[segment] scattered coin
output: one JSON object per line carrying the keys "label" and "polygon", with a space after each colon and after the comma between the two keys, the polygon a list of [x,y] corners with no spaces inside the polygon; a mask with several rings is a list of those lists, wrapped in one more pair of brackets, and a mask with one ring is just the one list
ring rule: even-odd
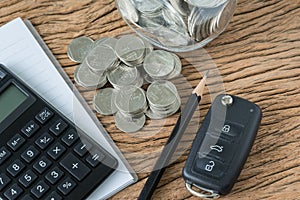
{"label": "scattered coin", "polygon": [[81,37],[75,38],[70,44],[68,47],[68,49],[67,53],[70,59],[75,62],[80,63],[83,61],[86,56],[93,46],[93,40],[87,37],[83,36]]}
{"label": "scattered coin", "polygon": [[117,91],[115,89],[111,88],[106,88],[99,90],[99,91],[94,97],[93,101],[93,105],[96,111],[101,114],[104,115],[112,115],[116,113],[117,111],[117,109],[115,105],[115,96]]}
{"label": "scattered coin", "polygon": [[118,129],[119,129],[124,132],[129,133],[135,132],[143,128],[143,127],[145,123],[146,119],[145,115],[140,116],[142,117],[136,118],[129,118],[123,115],[122,114],[121,112],[117,112],[115,116],[115,123]]}
{"label": "scattered coin", "polygon": [[117,89],[121,89],[123,87],[131,85],[139,87],[141,87],[143,83],[142,77],[141,77],[139,72],[137,68],[132,68],[122,63],[116,68],[108,73],[108,78],[109,82],[113,85],[113,87]]}
{"label": "scattered coin", "polygon": [[118,59],[113,49],[107,46],[102,45],[98,45],[90,51],[86,58],[86,61],[91,70],[97,73],[103,73],[110,69],[114,68],[118,63]]}
{"label": "scattered coin", "polygon": [[103,87],[107,82],[106,74],[97,74],[91,71],[88,66],[85,60],[83,63],[79,65],[75,71],[74,75],[74,79],[76,83],[80,85],[89,89],[97,89]]}
{"label": "scattered coin", "polygon": [[[86,54],[75,71],[74,78],[76,83],[88,89],[97,89],[101,88],[107,83],[107,79],[113,88],[100,89],[93,99],[93,105],[95,110],[102,115],[115,115],[115,122],[117,127],[124,132],[134,132],[140,130],[145,123],[146,115],[152,119],[161,119],[169,116],[175,113],[180,106],[180,99],[176,87],[171,83],[165,80],[177,77],[181,72],[182,67],[180,58],[175,54],[160,50],[154,50],[151,44],[133,35],[126,35],[119,38],[106,37],[96,40],[88,50],[85,46],[78,46],[74,52],[80,52],[84,50]],[[145,91],[140,87],[144,84],[144,79],[153,84],[148,87],[147,96]],[[151,7],[142,9],[146,10],[157,9]]]}
{"label": "scattered coin", "polygon": [[133,35],[124,35],[126,36],[121,36],[119,40],[117,42],[115,48],[116,55],[118,56],[120,60],[127,64],[129,66],[135,66],[141,64],[144,60],[145,54],[145,50],[146,48],[144,42],[139,38]]}

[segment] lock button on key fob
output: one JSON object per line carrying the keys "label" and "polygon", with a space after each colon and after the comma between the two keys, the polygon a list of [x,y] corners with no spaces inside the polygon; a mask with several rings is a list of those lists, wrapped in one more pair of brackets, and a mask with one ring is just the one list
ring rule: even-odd
{"label": "lock button on key fob", "polygon": [[[222,94],[216,97],[203,122],[195,138],[189,155],[183,170],[183,177],[186,182],[187,189],[194,195],[205,198],[215,198],[229,193],[238,177],[249,154],[258,130],[261,121],[262,113],[260,108],[255,104],[239,97],[235,96]],[[206,191],[204,194],[194,190],[193,187]]]}

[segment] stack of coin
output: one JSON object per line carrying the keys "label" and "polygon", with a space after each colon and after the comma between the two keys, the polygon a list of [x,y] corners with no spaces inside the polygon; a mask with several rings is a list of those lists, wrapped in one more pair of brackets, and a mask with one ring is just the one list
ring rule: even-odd
{"label": "stack of coin", "polygon": [[150,109],[148,110],[146,114],[149,118],[154,119],[161,119],[169,116],[177,112],[177,111],[180,107],[181,103],[179,95],[175,86],[175,85],[168,81],[155,81],[148,87],[147,92],[147,101],[148,99]]}
{"label": "stack of coin", "polygon": [[[115,122],[117,127],[121,130],[125,132],[134,132],[140,129],[144,126],[145,120],[145,113],[148,108],[148,106],[145,93],[143,89],[135,86],[128,86],[121,89],[116,95],[115,99],[114,99],[118,112],[115,117]],[[124,120],[129,123],[128,124],[124,123],[123,124]],[[133,130],[132,127],[133,123],[135,128]]]}
{"label": "stack of coin", "polygon": [[[163,82],[162,80],[168,80],[178,76],[181,72],[182,67],[180,59],[177,55],[161,50],[153,50],[153,46],[147,42],[133,35],[124,35],[117,39],[108,37],[98,39],[94,42],[90,39],[86,37],[77,38],[72,41],[68,49],[68,54],[71,60],[75,61],[80,64],[75,71],[74,78],[76,83],[88,89],[98,89],[103,87],[107,83],[107,79],[113,88],[107,87],[98,91],[93,99],[93,105],[96,111],[103,115],[114,115],[116,126],[121,130],[125,132],[134,132],[139,130],[144,126],[146,118],[145,113],[153,119],[160,119],[175,113],[178,109],[180,105],[180,100],[175,86],[169,82]],[[160,95],[164,98],[171,98],[175,95],[176,99],[171,105],[167,105],[168,101],[164,104],[154,99]],[[144,77],[149,83],[154,82],[147,94],[149,97],[147,98],[144,90],[141,88],[144,82]],[[158,86],[156,86],[157,80],[162,81]]]}
{"label": "stack of coin", "polygon": [[195,42],[201,41],[212,36],[221,31],[228,21],[231,15],[223,12],[226,8],[230,8],[234,7],[234,0],[167,0],[169,1],[151,0],[146,1],[138,0],[119,0],[118,4],[121,14],[128,19],[134,24],[145,32],[155,35],[159,42],[163,45],[176,47],[179,46],[191,45]]}
{"label": "stack of coin", "polygon": [[181,72],[182,68],[182,64],[179,58],[176,54],[171,53],[161,50],[156,50],[154,51],[153,51],[145,57],[145,60],[143,64],[144,69],[146,73],[144,77],[147,82],[152,82],[156,80],[169,80],[174,78],[178,76]]}

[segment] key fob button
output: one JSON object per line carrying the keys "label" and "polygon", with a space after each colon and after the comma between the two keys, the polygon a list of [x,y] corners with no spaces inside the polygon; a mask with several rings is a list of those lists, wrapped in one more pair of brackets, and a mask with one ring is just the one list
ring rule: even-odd
{"label": "key fob button", "polygon": [[210,155],[208,156],[213,157],[225,163],[230,163],[234,154],[235,151],[232,148],[233,146],[231,142],[221,139],[211,136],[211,134],[207,133],[203,141],[203,143],[201,147],[200,148],[199,153],[198,151],[199,156],[205,156]]}
{"label": "key fob button", "polygon": [[219,161],[212,159],[208,157],[203,157],[205,158],[200,158],[196,159],[195,169],[194,170],[199,173],[204,174],[208,176],[212,176],[216,178],[221,178],[224,174],[225,169],[225,165]]}

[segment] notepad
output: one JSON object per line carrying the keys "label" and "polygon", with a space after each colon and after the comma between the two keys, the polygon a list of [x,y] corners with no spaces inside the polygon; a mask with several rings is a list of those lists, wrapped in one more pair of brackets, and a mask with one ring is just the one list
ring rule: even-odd
{"label": "notepad", "polygon": [[89,196],[88,200],[98,200],[108,198],[136,181],[137,177],[111,139],[94,114],[90,110],[87,104],[79,94],[78,90],[73,86],[60,66],[53,55],[46,46],[29,21],[24,22],[21,18],[17,18],[0,28],[0,61],[28,85],[34,89],[40,95],[94,139],[108,151],[118,159],[119,163],[118,169],[100,186]]}

